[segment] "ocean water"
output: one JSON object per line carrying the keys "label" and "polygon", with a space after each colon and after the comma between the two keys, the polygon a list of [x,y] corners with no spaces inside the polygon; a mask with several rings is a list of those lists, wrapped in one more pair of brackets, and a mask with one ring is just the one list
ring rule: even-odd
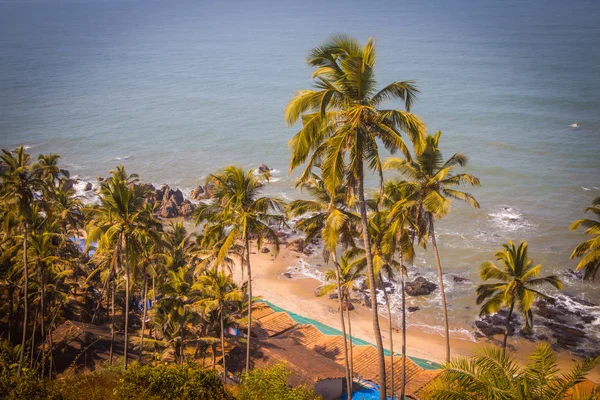
{"label": "ocean water", "polygon": [[[268,192],[289,199],[300,195],[292,189],[295,173],[288,176],[289,151],[285,145],[298,128],[284,125],[283,109],[296,90],[310,88],[310,68],[303,62],[308,51],[333,33],[344,32],[363,40],[374,34],[378,51],[377,78],[381,84],[395,80],[415,80],[421,92],[413,111],[424,119],[430,132],[443,131],[441,143],[448,157],[458,150],[471,157],[467,171],[481,178],[483,187],[468,189],[481,203],[480,211],[455,203],[450,216],[439,223],[438,234],[443,266],[448,273],[450,312],[456,337],[471,338],[477,311],[474,301],[478,267],[508,240],[529,240],[531,257],[544,265],[545,272],[561,274],[577,264],[568,258],[574,246],[585,238],[582,233],[569,232],[567,227],[600,192],[600,26],[600,3],[596,1],[327,1],[35,1],[0,1],[0,148],[28,145],[31,153],[60,152],[64,166],[83,180],[95,180],[120,163],[154,184],[168,183],[190,191],[209,173],[232,162],[249,168],[265,163],[276,170]],[[408,318],[412,325],[436,332],[440,327],[439,295],[409,301],[422,309]],[[565,292],[599,303],[599,286],[569,279]],[[435,279],[432,255],[424,253],[409,272]],[[307,274],[319,275],[318,258],[307,257],[299,268]],[[453,283],[452,274],[472,279],[468,284]],[[600,337],[600,318],[587,329]],[[600,316],[600,307],[588,307],[585,311]]]}

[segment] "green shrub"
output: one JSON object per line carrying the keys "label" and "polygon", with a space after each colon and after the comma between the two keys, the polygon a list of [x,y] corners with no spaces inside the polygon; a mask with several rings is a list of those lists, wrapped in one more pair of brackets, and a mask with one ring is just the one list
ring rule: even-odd
{"label": "green shrub", "polygon": [[36,372],[26,369],[23,370],[23,374],[19,379],[15,373],[8,368],[0,366],[0,399],[15,400],[28,400],[47,399],[52,398],[52,396],[45,386],[43,381],[39,379]]}
{"label": "green shrub", "polygon": [[118,399],[145,399],[149,400],[170,399],[226,400],[234,398],[226,391],[217,375],[214,371],[206,371],[194,363],[189,363],[182,366],[177,365],[145,366],[134,366],[124,373],[121,385],[115,394]]}
{"label": "green shrub", "polygon": [[89,400],[109,400],[115,398],[115,391],[121,384],[123,376],[123,369],[120,367],[115,367],[107,366],[106,368],[88,373],[81,373],[66,377],[56,379],[48,383],[48,387],[55,397],[64,400],[78,400],[82,399]]}
{"label": "green shrub", "polygon": [[282,362],[272,367],[263,369],[255,369],[243,376],[241,388],[239,389],[238,396],[238,400],[311,400],[321,398],[314,395],[313,391],[304,386],[290,388],[287,383],[289,377],[291,373]]}

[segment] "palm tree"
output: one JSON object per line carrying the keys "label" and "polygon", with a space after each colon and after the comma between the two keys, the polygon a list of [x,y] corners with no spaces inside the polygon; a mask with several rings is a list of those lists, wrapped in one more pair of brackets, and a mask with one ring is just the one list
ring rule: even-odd
{"label": "palm tree", "polygon": [[389,222],[386,228],[382,240],[383,251],[387,253],[396,251],[399,256],[400,283],[401,295],[402,321],[402,375],[400,393],[399,399],[404,399],[406,382],[406,322],[405,277],[407,274],[407,268],[403,262],[412,263],[414,259],[414,250],[412,238],[416,236],[418,227],[413,220],[415,206],[415,202],[411,200],[412,186],[406,185],[404,181],[398,182],[387,181],[384,185],[384,193],[379,200],[379,203],[386,207],[386,218]]}
{"label": "palm tree", "polygon": [[534,288],[544,284],[549,284],[561,291],[562,283],[558,277],[554,275],[538,278],[542,265],[540,264],[533,266],[533,262],[528,256],[528,246],[526,242],[521,242],[517,248],[511,240],[508,244],[504,244],[503,249],[496,253],[496,260],[500,262],[500,267],[490,261],[484,262],[480,268],[479,275],[484,282],[490,279],[500,280],[500,283],[482,284],[477,287],[477,305],[482,304],[480,315],[488,315],[496,312],[503,307],[509,307],[508,315],[506,319],[506,328],[503,343],[503,353],[505,352],[511,319],[515,305],[525,320],[525,329],[529,332],[533,327],[533,313],[531,309],[536,297],[550,298]]}
{"label": "palm tree", "polygon": [[[274,213],[283,211],[284,203],[278,199],[260,196],[260,192],[263,184],[255,175],[252,169],[246,172],[241,168],[234,166],[227,166],[222,170],[210,176],[207,183],[213,185],[213,203],[199,205],[193,215],[196,225],[206,221],[209,223],[204,232],[211,229],[227,233],[218,243],[214,264],[220,267],[238,242],[242,242],[245,253],[245,263],[247,268],[248,290],[248,332],[251,332],[252,322],[251,314],[252,302],[252,280],[250,258],[250,237],[256,238],[258,248],[262,247],[264,240],[268,239],[273,245],[275,254],[279,249],[279,240],[275,232],[269,225],[284,223],[283,215]],[[250,367],[250,333],[247,341],[246,372]]]}
{"label": "palm tree", "polygon": [[161,291],[164,297],[159,302],[158,308],[165,313],[167,313],[171,322],[178,327],[177,335],[170,338],[175,342],[176,356],[180,363],[183,363],[185,359],[185,346],[186,324],[194,317],[194,313],[192,305],[197,301],[201,294],[200,289],[193,284],[192,270],[188,265],[174,270],[167,270],[167,278],[161,287]]}
{"label": "palm tree", "polygon": [[[347,314],[349,342],[347,346],[349,349],[350,354],[348,358],[350,361],[350,385],[348,390],[349,398],[351,398],[353,370],[352,343],[352,334],[350,312],[350,294],[354,289],[358,289],[357,282],[364,275],[348,257],[342,256],[335,264],[334,268],[325,271],[325,277],[327,281],[336,281],[333,283],[325,285],[321,288],[319,295],[325,295],[337,289],[341,318],[343,324],[343,310],[345,309]],[[343,332],[344,337],[347,335],[344,327]]]}
{"label": "palm tree", "polygon": [[[345,35],[337,35],[330,38],[326,43],[311,50],[308,57],[308,64],[315,68],[313,75],[316,90],[300,90],[285,108],[285,120],[290,126],[302,119],[302,129],[288,142],[292,152],[290,171],[307,161],[304,176],[309,174],[314,165],[322,160],[322,173],[326,188],[333,193],[345,179],[350,190],[357,193],[362,225],[363,241],[367,258],[367,278],[373,288],[375,283],[368,233],[368,224],[364,190],[364,164],[381,175],[378,141],[391,153],[400,150],[410,159],[409,151],[400,133],[406,131],[418,153],[424,146],[425,128],[421,120],[409,112],[418,90],[411,81],[392,82],[377,92],[374,72],[375,62],[374,38],[370,38],[363,47],[354,39]],[[379,354],[379,363],[381,398],[385,398],[385,365],[375,295],[372,291],[373,328]],[[382,102],[394,99],[403,99],[406,110],[380,109]]]}
{"label": "palm tree", "polygon": [[414,194],[417,198],[416,222],[419,226],[421,238],[425,243],[430,236],[435,256],[443,309],[446,340],[446,360],[450,361],[450,342],[447,305],[443,279],[443,274],[436,239],[434,227],[434,219],[444,217],[449,213],[452,199],[461,200],[474,207],[479,209],[479,204],[470,194],[451,188],[455,186],[466,184],[474,186],[480,185],[479,179],[469,174],[454,174],[453,170],[456,165],[463,166],[467,164],[468,158],[463,154],[457,153],[445,162],[438,144],[441,133],[437,131],[436,135],[428,135],[426,139],[426,148],[415,160],[391,158],[384,163],[384,169],[396,169],[410,180],[406,184],[413,187]]}
{"label": "palm tree", "polygon": [[[316,173],[311,173],[305,181],[299,181],[296,186],[308,192],[314,200],[295,200],[288,205],[288,215],[292,218],[298,218],[295,227],[305,233],[305,243],[309,243],[314,239],[319,237],[323,238],[325,249],[324,255],[326,263],[331,255],[334,266],[333,271],[337,285],[337,289],[340,302],[340,319],[344,341],[345,361],[348,395],[350,400],[352,395],[352,384],[353,378],[352,357],[348,355],[348,345],[346,337],[346,329],[342,304],[342,284],[340,267],[337,256],[337,249],[340,245],[344,248],[354,248],[355,226],[360,223],[360,218],[350,210],[345,203],[347,196],[345,188],[341,186],[332,197],[325,188],[323,180]],[[353,351],[350,343],[350,353]]]}
{"label": "palm tree", "polygon": [[494,348],[486,348],[481,355],[477,355],[466,358],[456,358],[446,364],[441,375],[426,386],[419,398],[441,400],[493,399],[514,400],[558,400],[569,399],[590,400],[597,399],[600,392],[597,388],[588,396],[574,397],[573,392],[576,385],[584,381],[587,374],[600,364],[600,356],[591,359],[576,363],[569,372],[560,374],[556,355],[551,349],[547,342],[539,343],[529,358],[529,363],[523,367],[502,352]]}
{"label": "palm tree", "polygon": [[225,353],[224,324],[225,314],[229,312],[234,304],[243,300],[243,294],[234,283],[231,275],[215,268],[205,272],[207,273],[198,277],[194,288],[202,292],[205,297],[196,304],[208,311],[217,311],[220,324],[220,331],[222,359],[224,374],[224,382],[227,378],[226,359]]}
{"label": "palm tree", "polygon": [[150,226],[147,231],[141,232],[139,239],[141,252],[139,261],[142,277],[142,287],[143,309],[140,340],[140,349],[138,359],[142,360],[147,315],[148,291],[148,275],[153,272],[153,268],[164,258],[163,254],[159,250],[161,244],[158,230],[153,230]]}
{"label": "palm tree", "polygon": [[58,283],[54,278],[59,274],[70,266],[69,260],[58,255],[58,249],[55,244],[59,235],[52,231],[52,227],[48,227],[40,232],[32,231],[29,237],[29,244],[28,249],[30,253],[28,257],[33,266],[37,267],[37,274],[39,291],[40,329],[43,338],[45,334],[46,302],[46,285],[50,282],[53,286]]}
{"label": "palm tree", "polygon": [[101,205],[90,209],[91,219],[87,226],[88,234],[86,241],[88,246],[95,242],[99,242],[96,252],[99,258],[109,253],[112,259],[109,265],[112,269],[113,288],[112,295],[114,296],[116,288],[115,283],[118,272],[124,264],[125,291],[124,330],[124,367],[127,368],[128,360],[128,341],[129,307],[131,280],[131,268],[135,267],[137,258],[140,253],[138,236],[150,225],[157,223],[152,214],[149,207],[145,207],[145,200],[148,194],[148,187],[138,184],[137,174],[127,175],[123,166],[119,166],[111,172],[111,177],[103,181],[100,186]]}
{"label": "palm tree", "polygon": [[[0,188],[0,199],[6,208],[4,212],[10,214],[19,222],[22,237],[23,251],[23,269],[24,277],[23,292],[24,306],[22,339],[19,358],[18,375],[20,377],[23,366],[25,345],[27,333],[28,316],[28,296],[29,276],[28,259],[29,225],[33,216],[32,211],[35,199],[35,192],[42,188],[42,182],[37,176],[36,172],[30,164],[30,156],[25,153],[23,145],[13,153],[4,149],[0,159],[0,177],[2,184]],[[11,219],[4,215],[3,219]]]}
{"label": "palm tree", "polygon": [[585,212],[590,211],[595,215],[598,220],[586,219],[575,220],[569,227],[570,230],[577,230],[581,225],[586,228],[585,233],[592,237],[578,245],[571,254],[570,258],[582,258],[575,269],[579,271],[581,269],[585,270],[584,279],[594,280],[600,267],[600,197],[596,197],[592,202],[592,206],[585,209]]}

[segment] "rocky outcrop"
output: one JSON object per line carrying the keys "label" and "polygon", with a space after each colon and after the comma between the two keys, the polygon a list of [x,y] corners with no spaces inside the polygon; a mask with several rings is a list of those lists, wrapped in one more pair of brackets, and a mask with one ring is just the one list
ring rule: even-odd
{"label": "rocky outcrop", "polygon": [[188,200],[184,200],[181,205],[179,210],[179,214],[184,217],[190,217],[195,209],[195,206]]}
{"label": "rocky outcrop", "polygon": [[405,291],[407,295],[412,296],[419,296],[428,295],[432,293],[433,291],[437,289],[437,284],[428,281],[422,277],[418,277],[412,282],[407,282],[405,285]]}
{"label": "rocky outcrop", "polygon": [[87,182],[87,183],[84,188],[84,191],[91,191],[93,188],[93,186],[91,182]]}
{"label": "rocky outcrop", "polygon": [[563,348],[568,349],[572,349],[582,344],[582,343],[586,337],[586,333],[581,329],[576,328],[568,326],[567,325],[554,322],[546,322],[544,325],[548,327],[552,331],[552,335],[556,340],[558,345]]}
{"label": "rocky outcrop", "polygon": [[420,310],[420,307],[416,306],[411,306],[407,308],[407,311],[411,313]]}
{"label": "rocky outcrop", "polygon": [[[502,308],[500,311],[494,314],[480,318],[479,320],[475,321],[475,326],[478,330],[479,336],[493,337],[492,336],[505,333],[506,326],[506,322],[508,315],[508,310]],[[521,326],[520,315],[513,313],[508,329],[509,337],[515,334],[517,326]]]}
{"label": "rocky outcrop", "polygon": [[452,278],[453,282],[461,284],[464,283],[470,283],[471,281],[469,278],[463,277],[456,275],[452,275]]}
{"label": "rocky outcrop", "polygon": [[302,239],[295,239],[287,244],[287,248],[292,251],[299,252],[303,252],[304,250],[304,240]]}
{"label": "rocky outcrop", "polygon": [[182,217],[189,218],[195,209],[195,205],[189,200],[185,199],[181,189],[172,190],[168,185],[162,185],[159,189],[155,189],[152,185],[148,185],[148,189],[153,194],[146,200],[155,205],[156,214],[163,218],[173,218]]}
{"label": "rocky outcrop", "polygon": [[259,173],[264,174],[269,172],[272,170],[265,164],[261,164],[260,166],[259,164],[258,171]]}
{"label": "rocky outcrop", "polygon": [[204,186],[200,185],[195,189],[193,189],[190,195],[190,198],[197,201],[211,199],[214,191],[214,187],[213,185],[209,183]]}

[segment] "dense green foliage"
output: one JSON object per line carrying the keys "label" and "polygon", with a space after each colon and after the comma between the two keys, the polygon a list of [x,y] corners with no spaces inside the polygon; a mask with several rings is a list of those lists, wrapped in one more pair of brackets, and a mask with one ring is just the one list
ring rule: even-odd
{"label": "dense green foliage", "polygon": [[284,364],[278,364],[270,368],[260,369],[253,370],[242,377],[242,385],[237,397],[241,400],[307,400],[318,399],[311,390],[303,386],[290,388],[287,383],[290,373]]}
{"label": "dense green foliage", "polygon": [[521,242],[518,247],[512,241],[503,245],[503,250],[496,253],[496,260],[500,261],[500,266],[488,261],[483,263],[480,268],[479,275],[483,281],[495,280],[500,282],[479,285],[476,290],[477,294],[476,304],[481,304],[480,315],[489,315],[497,312],[503,307],[509,308],[503,345],[503,352],[506,348],[509,327],[515,306],[525,320],[525,331],[530,333],[533,328],[533,313],[532,308],[535,298],[541,298],[550,299],[550,297],[539,291],[538,287],[544,285],[550,285],[561,291],[562,283],[557,276],[538,277],[541,271],[542,264],[533,266],[533,262],[528,255],[528,246],[526,242]]}
{"label": "dense green foliage", "polygon": [[529,357],[529,363],[523,367],[497,349],[487,348],[482,354],[467,358],[459,357],[446,364],[443,373],[428,386],[423,398],[433,400],[460,400],[483,399],[512,400],[562,400],[566,398],[581,400],[596,400],[600,394],[600,388],[586,392],[572,394],[575,385],[585,380],[585,375],[600,364],[600,356],[583,362],[578,362],[568,373],[559,373],[556,355],[547,343],[540,343]]}
{"label": "dense green foliage", "polygon": [[575,269],[579,270],[584,269],[584,278],[591,280],[595,279],[600,269],[600,197],[596,197],[592,202],[592,206],[585,209],[595,215],[596,220],[590,219],[582,219],[574,221],[569,228],[571,230],[578,230],[582,225],[585,229],[585,234],[592,237],[581,243],[576,247],[571,255],[571,258],[582,258]]}

